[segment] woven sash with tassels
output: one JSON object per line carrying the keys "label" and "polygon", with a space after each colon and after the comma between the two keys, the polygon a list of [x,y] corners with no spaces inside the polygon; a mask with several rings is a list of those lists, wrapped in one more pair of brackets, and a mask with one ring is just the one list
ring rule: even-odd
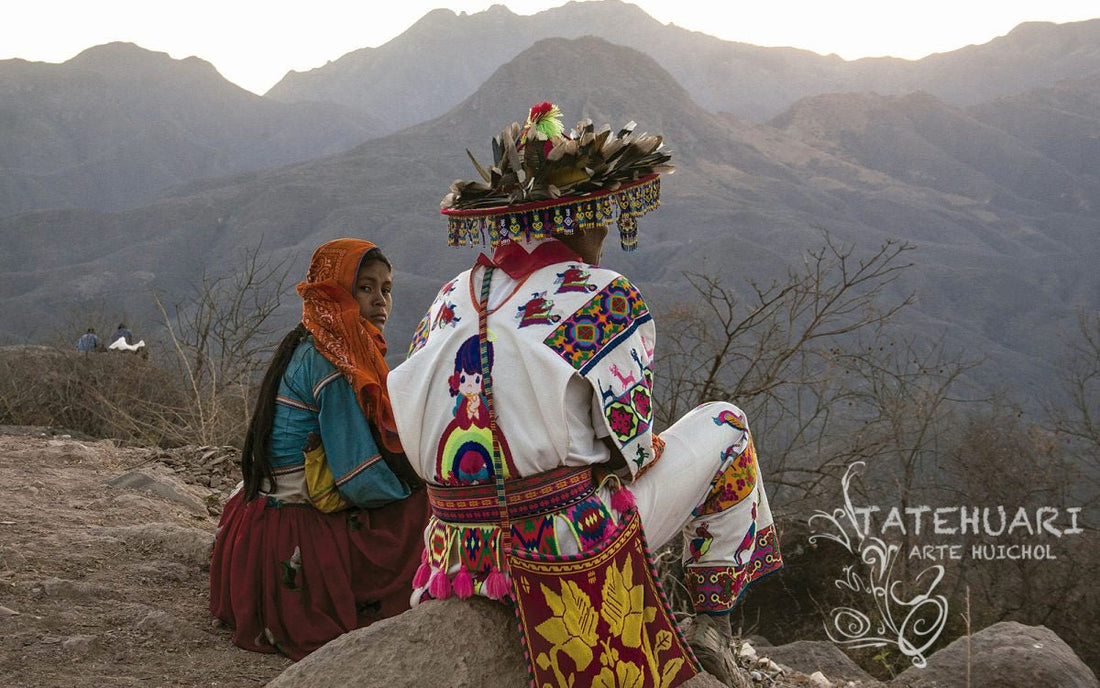
{"label": "woven sash with tassels", "polygon": [[698,664],[671,615],[666,598],[658,582],[636,508],[630,507],[611,536],[595,549],[574,555],[547,555],[512,547],[511,524],[507,503],[503,463],[494,406],[487,323],[490,288],[494,267],[487,266],[483,275],[479,307],[479,351],[493,447],[493,463],[501,533],[500,547],[506,558],[517,620],[523,641],[532,686],[628,685],[649,688],[674,688],[698,673]]}

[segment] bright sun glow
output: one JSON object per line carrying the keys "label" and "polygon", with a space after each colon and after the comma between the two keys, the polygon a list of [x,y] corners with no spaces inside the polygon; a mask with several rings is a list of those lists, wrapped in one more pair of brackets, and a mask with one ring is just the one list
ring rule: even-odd
{"label": "bright sun glow", "polygon": [[[183,2],[172,0],[36,0],[5,8],[0,27],[0,59],[19,58],[36,61],[63,62],[86,48],[113,41],[126,41],[179,58],[195,55],[212,63],[229,80],[256,93],[264,93],[290,70],[309,71],[356,49],[381,45],[405,30],[434,7],[445,6],[457,12],[478,12],[502,3],[518,14],[530,14],[564,4],[563,0],[511,0],[501,3],[472,0],[412,0],[368,3],[361,0],[190,0]],[[888,55],[912,59],[991,40],[1025,21],[1068,22],[1100,17],[1100,6],[1093,0],[932,0],[904,3],[879,0],[776,0],[769,2],[738,0],[635,0],[636,4],[660,21],[730,40],[766,46],[792,46],[848,58]]]}

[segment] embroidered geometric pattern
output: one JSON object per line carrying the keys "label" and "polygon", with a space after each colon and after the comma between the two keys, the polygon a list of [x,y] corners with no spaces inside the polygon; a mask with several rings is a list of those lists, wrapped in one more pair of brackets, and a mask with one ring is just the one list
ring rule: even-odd
{"label": "embroidered geometric pattern", "polygon": [[[560,510],[581,501],[595,492],[596,487],[590,468],[561,467],[535,476],[516,478],[506,482],[508,511],[511,519],[520,519]],[[499,506],[492,485],[446,486],[428,485],[428,496],[433,514],[441,520],[456,523],[497,523],[500,517]]]}
{"label": "embroidered geometric pattern", "polygon": [[622,277],[618,277],[566,320],[562,322],[543,342],[583,375],[600,359],[600,354],[609,344],[633,331],[638,325],[649,320],[651,316],[643,299],[634,287]]}
{"label": "embroidered geometric pattern", "polygon": [[562,514],[565,520],[570,526],[577,540],[582,551],[590,550],[603,543],[609,536],[614,524],[612,517],[601,499],[594,495],[587,499],[570,507]]}
{"label": "embroidered geometric pattern", "polygon": [[407,354],[407,357],[411,357],[415,353],[421,349],[427,342],[432,323],[430,310],[422,319],[413,334]]}
{"label": "embroidered geometric pattern", "polygon": [[489,570],[490,566],[495,563],[495,550],[491,542],[496,533],[496,529],[489,527],[468,527],[461,530],[461,539],[462,545],[461,558],[463,567],[472,572]]}
{"label": "embroidered geometric pattern", "polygon": [[749,564],[745,567],[748,574],[749,582],[755,581],[777,570],[782,567],[783,562],[779,547],[778,537],[773,526],[768,526],[757,534],[754,552]]}
{"label": "embroidered geometric pattern", "polygon": [[693,606],[697,612],[725,612],[731,610],[739,597],[748,586],[782,567],[783,562],[779,552],[778,539],[773,526],[768,526],[755,536],[755,549],[749,563],[741,567],[725,566],[689,566],[685,568],[685,581]]}
{"label": "embroidered geometric pattern", "polygon": [[685,568],[685,581],[695,612],[723,612],[731,610],[745,585],[745,572],[730,566],[690,566]]}
{"label": "embroidered geometric pattern", "polygon": [[525,549],[557,553],[557,543],[554,530],[554,518],[548,514],[511,522],[512,541]]}
{"label": "embroidered geometric pattern", "polygon": [[652,372],[645,368],[641,381],[637,383],[604,407],[604,414],[608,421],[608,425],[621,445],[625,445],[648,430],[652,422],[651,394]]}

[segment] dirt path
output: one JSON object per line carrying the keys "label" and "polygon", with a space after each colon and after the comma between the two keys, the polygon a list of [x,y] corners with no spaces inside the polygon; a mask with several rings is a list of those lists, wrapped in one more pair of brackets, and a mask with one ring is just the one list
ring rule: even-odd
{"label": "dirt path", "polygon": [[230,644],[228,630],[213,620],[208,613],[207,558],[221,500],[236,481],[235,457],[218,448],[186,448],[170,452],[140,448],[120,448],[109,442],[90,442],[0,427],[0,684],[6,687],[199,686],[262,686],[291,663],[282,657],[246,652]]}

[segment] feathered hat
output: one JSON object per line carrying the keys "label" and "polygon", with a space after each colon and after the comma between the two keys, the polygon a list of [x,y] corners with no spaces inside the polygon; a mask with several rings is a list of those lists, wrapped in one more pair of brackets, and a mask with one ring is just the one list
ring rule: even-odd
{"label": "feathered hat", "polygon": [[441,212],[448,217],[449,245],[489,244],[493,246],[519,239],[540,239],[556,234],[565,234],[617,220],[623,250],[633,250],[637,243],[637,218],[659,206],[659,173],[672,171],[669,152],[664,150],[661,135],[633,134],[636,123],[631,121],[613,136],[609,124],[596,133],[590,119],[581,120],[574,130],[565,135],[561,111],[553,103],[545,102],[532,107],[524,126],[514,122],[492,141],[493,163],[487,170],[466,150],[482,181],[455,180],[441,203]]}

